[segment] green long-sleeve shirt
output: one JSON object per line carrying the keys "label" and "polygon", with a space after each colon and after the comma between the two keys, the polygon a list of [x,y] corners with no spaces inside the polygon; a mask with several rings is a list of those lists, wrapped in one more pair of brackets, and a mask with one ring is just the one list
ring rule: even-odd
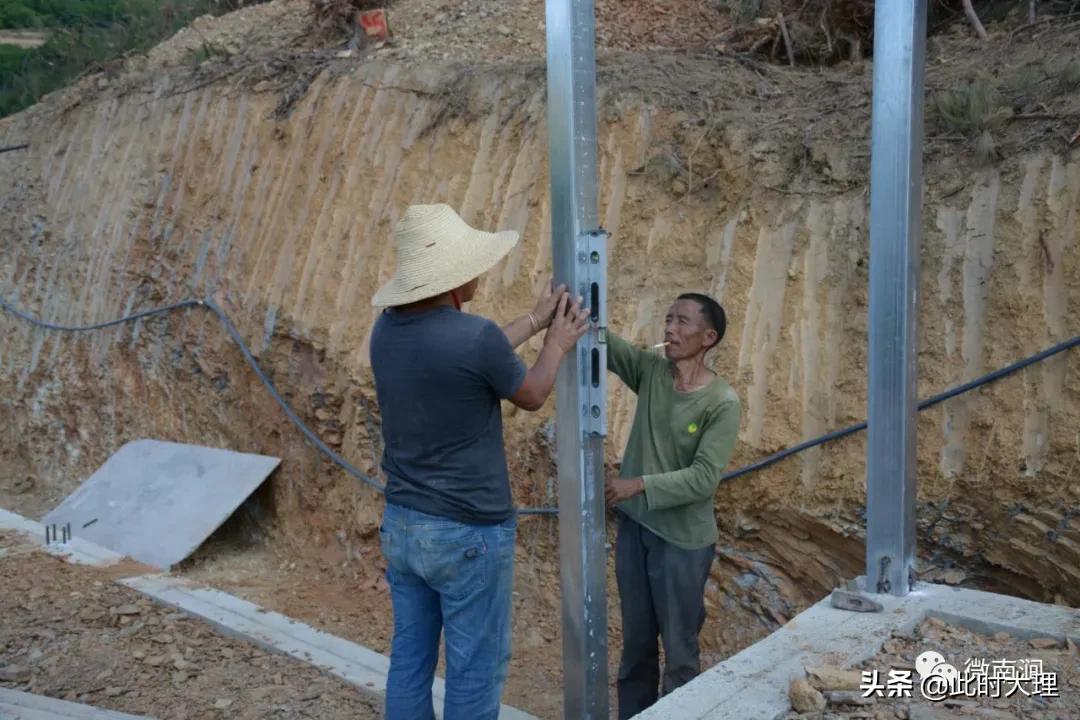
{"label": "green long-sleeve shirt", "polygon": [[692,392],[680,392],[675,389],[671,362],[664,356],[638,348],[609,332],[608,366],[638,397],[637,407],[620,474],[623,478],[644,477],[645,492],[619,504],[618,509],[662,538],[680,547],[694,550],[714,543],[718,536],[714,510],[714,495],[724,468],[730,460],[739,429],[741,406],[737,395],[727,382],[717,376],[708,386]]}

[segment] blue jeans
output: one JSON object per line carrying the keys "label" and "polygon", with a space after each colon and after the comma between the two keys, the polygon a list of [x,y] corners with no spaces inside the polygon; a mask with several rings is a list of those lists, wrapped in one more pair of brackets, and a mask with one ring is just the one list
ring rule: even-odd
{"label": "blue jeans", "polygon": [[388,503],[384,512],[380,536],[392,598],[394,625],[385,709],[386,720],[434,720],[432,689],[441,633],[445,633],[446,670],[444,720],[495,720],[498,716],[501,695],[511,657],[511,604],[516,518],[491,526],[465,524]]}

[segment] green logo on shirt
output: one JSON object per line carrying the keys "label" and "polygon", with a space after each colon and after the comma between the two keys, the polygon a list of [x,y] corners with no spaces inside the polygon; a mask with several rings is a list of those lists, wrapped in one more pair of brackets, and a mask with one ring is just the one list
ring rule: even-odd
{"label": "green logo on shirt", "polygon": [[694,434],[698,432],[699,426],[695,423],[690,423],[687,429],[690,434]]}

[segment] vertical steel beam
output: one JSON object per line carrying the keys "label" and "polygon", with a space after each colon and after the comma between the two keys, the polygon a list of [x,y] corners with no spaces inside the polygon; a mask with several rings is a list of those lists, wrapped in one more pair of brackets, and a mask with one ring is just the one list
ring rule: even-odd
{"label": "vertical steel beam", "polygon": [[878,0],[875,7],[872,124],[871,180],[869,341],[866,578],[868,591],[905,595],[909,592],[915,549],[917,369],[917,326],[922,196],[923,96],[926,29],[926,0]]}
{"label": "vertical steel beam", "polygon": [[605,513],[603,487],[606,375],[605,319],[606,288],[603,280],[606,257],[603,234],[598,226],[594,11],[593,0],[546,0],[546,13],[552,240],[555,282],[566,284],[591,304],[596,325],[562,365],[557,381],[557,446],[564,686],[564,717],[579,720],[608,720]]}

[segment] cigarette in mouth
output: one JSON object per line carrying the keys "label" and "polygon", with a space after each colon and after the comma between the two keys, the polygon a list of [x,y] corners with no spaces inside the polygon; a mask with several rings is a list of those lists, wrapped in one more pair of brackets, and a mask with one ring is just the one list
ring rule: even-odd
{"label": "cigarette in mouth", "polygon": [[665,347],[671,343],[669,342],[662,342],[652,346],[652,349],[656,349],[660,348]]}

